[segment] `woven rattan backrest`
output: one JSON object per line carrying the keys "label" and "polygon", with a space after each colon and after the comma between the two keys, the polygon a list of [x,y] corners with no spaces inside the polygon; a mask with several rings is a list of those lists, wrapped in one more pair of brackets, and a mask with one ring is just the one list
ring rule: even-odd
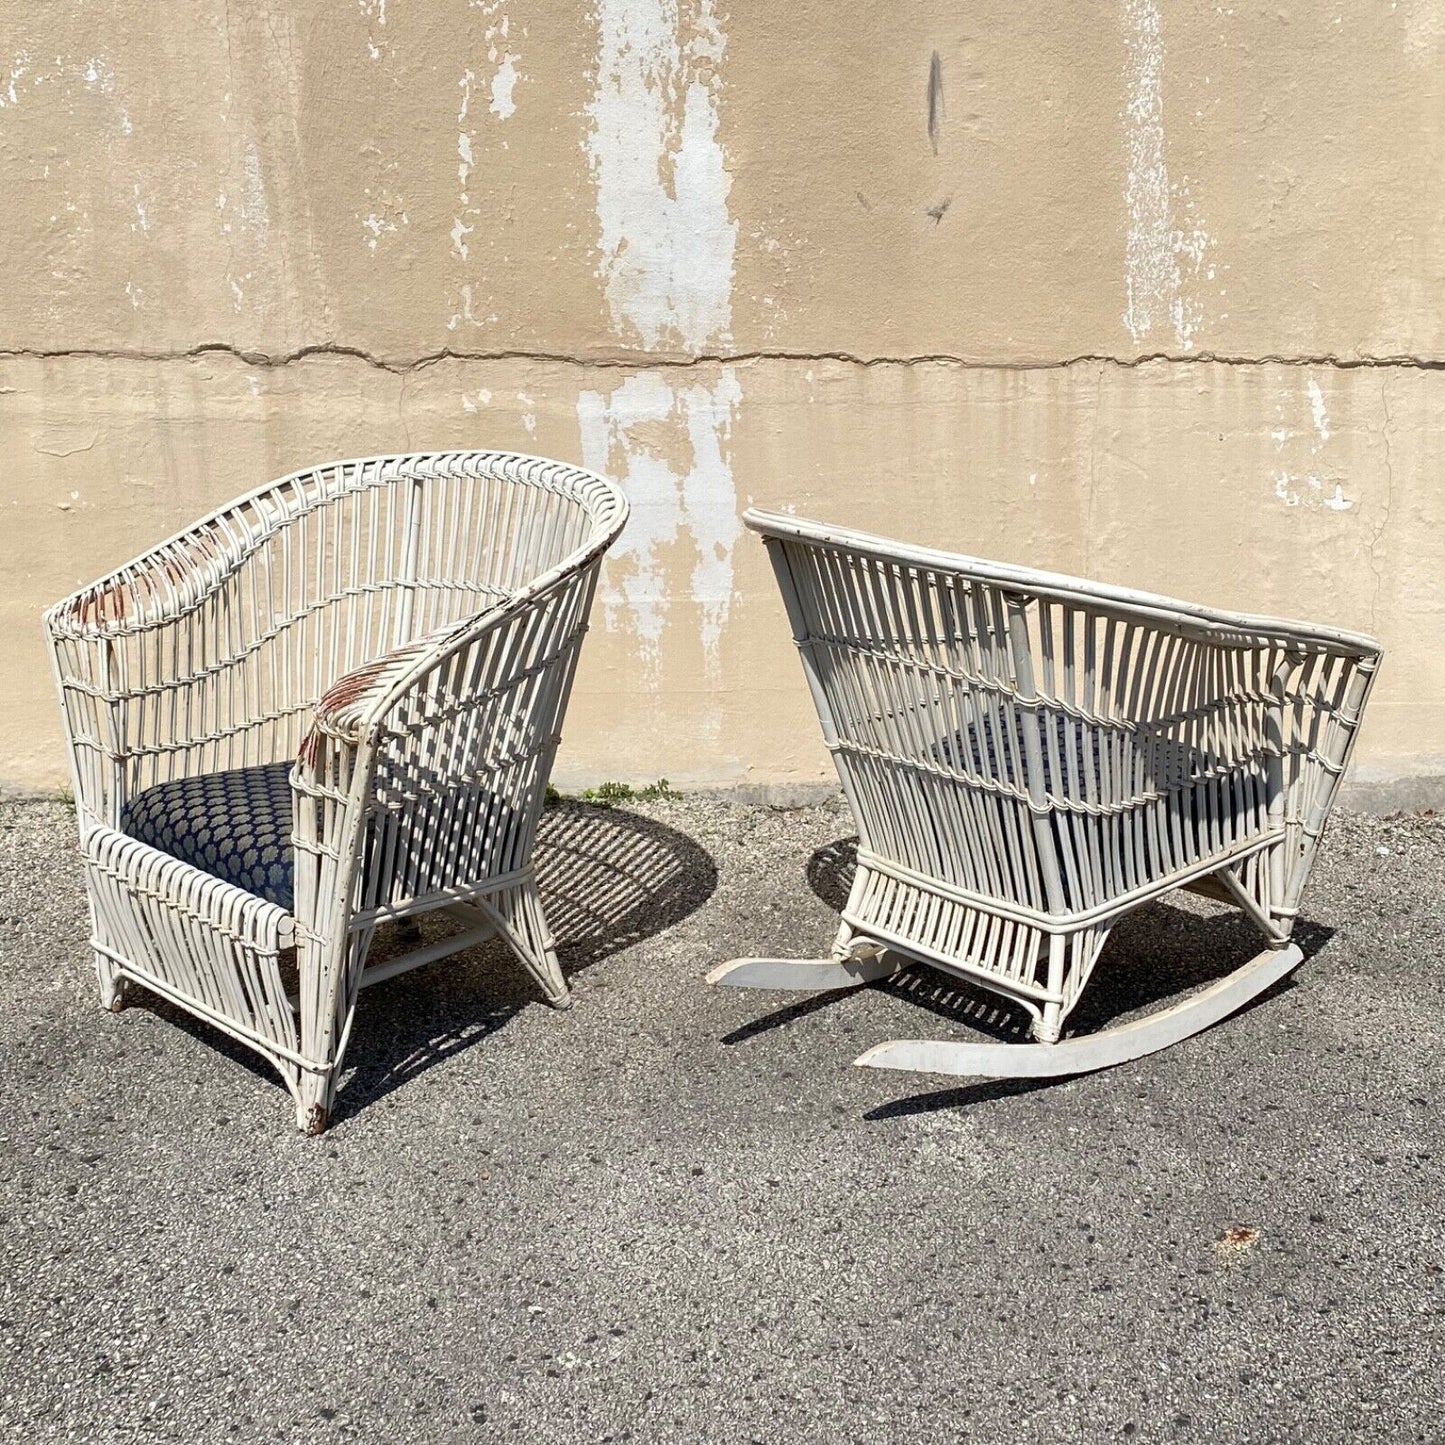
{"label": "woven rattan backrest", "polygon": [[1342,768],[1378,651],[1369,639],[1265,619],[1245,618],[1063,577],[917,549],[788,518],[749,513],[749,523],[767,539],[827,739],[859,824],[861,847],[899,867],[972,893],[1054,915],[1081,912],[1192,867],[1268,830],[1309,829]]}
{"label": "woven rattan backrest", "polygon": [[[129,795],[163,778],[294,757],[308,724],[311,706],[337,679],[399,646],[467,620],[525,591],[589,551],[610,527],[614,494],[585,472],[532,458],[483,453],[444,453],[338,462],[285,477],[210,517],[67,602],[52,614],[66,672],[98,677],[122,699],[102,724],[147,741],[142,748],[113,748],[127,758],[119,790]],[[92,624],[69,641],[64,635],[67,615]],[[93,733],[78,716],[77,737]]]}

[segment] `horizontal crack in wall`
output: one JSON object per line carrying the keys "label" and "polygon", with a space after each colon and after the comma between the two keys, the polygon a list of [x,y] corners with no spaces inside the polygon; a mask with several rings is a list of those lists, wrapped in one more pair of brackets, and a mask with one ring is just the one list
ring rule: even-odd
{"label": "horizontal crack in wall", "polygon": [[309,345],[289,352],[273,354],[224,343],[209,343],[182,350],[71,348],[50,350],[31,348],[0,349],[0,359],[92,359],[137,362],[172,362],[227,355],[255,368],[281,368],[309,358],[332,357],[352,359],[393,374],[409,373],[450,360],[466,362],[529,361],[602,368],[659,369],[785,361],[809,363],[834,362],[865,367],[940,365],[987,371],[1037,371],[1096,365],[1132,369],[1155,363],[1249,367],[1272,365],[1347,370],[1374,368],[1445,370],[1445,358],[1407,356],[1265,355],[1250,357],[1202,351],[1183,354],[1155,352],[1126,357],[1089,353],[1061,359],[987,360],[945,353],[905,355],[864,355],[841,350],[812,352],[777,349],[695,354],[607,353],[588,355],[519,349],[466,351],[447,348],[408,359],[385,358],[358,347],[336,344]]}

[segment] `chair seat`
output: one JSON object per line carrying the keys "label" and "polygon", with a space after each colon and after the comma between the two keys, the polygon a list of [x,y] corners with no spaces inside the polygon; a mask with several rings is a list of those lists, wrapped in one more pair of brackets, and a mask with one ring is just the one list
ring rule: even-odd
{"label": "chair seat", "polygon": [[[295,912],[292,792],[289,781],[290,761],[187,777],[151,786],[132,799],[123,811],[120,831],[290,912]],[[424,836],[435,823],[431,811],[424,811],[414,820],[401,813],[372,818],[366,830],[361,873],[370,878],[376,856],[405,857],[418,851],[419,843],[410,836],[419,828]],[[503,855],[523,818],[501,799],[485,791],[479,794],[468,844],[474,850],[489,844]]]}
{"label": "chair seat", "polygon": [[[1142,786],[1152,791],[1170,792],[1196,779],[1208,764],[1204,755],[1184,743],[1144,731],[1115,742],[1101,725],[1060,713],[1003,710],[1001,723],[987,714],[977,722],[968,722],[965,732],[943,739],[935,753],[946,766],[1025,789],[1026,785],[1025,733],[1032,718],[1039,735],[1043,789],[1053,799],[1099,796],[1110,773],[1115,787],[1133,793],[1142,777]],[[1060,775],[1055,777],[1055,757]]]}
{"label": "chair seat", "polygon": [[294,910],[294,857],[292,845],[292,794],[289,782],[290,761],[187,777],[153,785],[129,801],[122,814],[122,832],[290,912]]}

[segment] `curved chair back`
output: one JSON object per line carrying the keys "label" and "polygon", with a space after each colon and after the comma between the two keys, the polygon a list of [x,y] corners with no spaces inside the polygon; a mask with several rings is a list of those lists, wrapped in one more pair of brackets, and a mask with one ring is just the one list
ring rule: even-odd
{"label": "curved chair back", "polygon": [[873,860],[876,874],[941,882],[951,893],[1024,923],[1085,918],[1130,895],[1144,895],[1186,882],[1268,834],[1287,834],[1265,905],[1275,917],[1292,913],[1338,778],[1346,765],[1380,651],[1371,638],[1309,625],[1220,612],[1136,591],[924,549],[780,515],[749,511],[745,519],[769,547],[823,728],[860,830],[860,858]]}
{"label": "curved chair back", "polygon": [[626,520],[626,500],[611,482],[580,469],[537,458],[490,452],[440,452],[341,461],[293,473],[244,496],[55,607],[47,616],[76,763],[78,801],[114,827],[125,799],[159,780],[295,758],[310,723],[312,706],[338,681],[403,646],[475,618],[524,595],[544,593],[564,576],[586,580]]}

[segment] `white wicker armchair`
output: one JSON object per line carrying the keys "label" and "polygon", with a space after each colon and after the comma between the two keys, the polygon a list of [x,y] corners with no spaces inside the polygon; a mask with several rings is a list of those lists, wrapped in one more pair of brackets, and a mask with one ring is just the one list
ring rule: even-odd
{"label": "white wicker armchair", "polygon": [[[552,461],[497,453],[458,452],[343,461],[294,474],[254,492],[53,608],[46,619],[69,744],[103,1006],[118,1008],[132,979],[242,1040],[276,1066],[296,1100],[298,1126],[316,1134],[327,1121],[360,987],[500,934],[556,1007],[569,1001],[532,875],[532,845],[602,556],[627,518],[625,497],[606,479]],[[378,925],[439,909],[453,913],[462,930],[367,970],[367,953]]]}
{"label": "white wicker armchair", "polygon": [[[825,736],[859,829],[858,866],[831,959],[739,959],[712,972],[715,984],[817,990],[874,981],[920,960],[1007,996],[1030,1013],[1035,1044],[888,1041],[862,1055],[859,1064],[961,1075],[1059,1075],[1104,1067],[1155,1051],[1219,1020],[1283,976],[1302,959],[1290,936],[1299,900],[1381,656],[1371,638],[1303,624],[1223,613],[1139,592],[899,544],[780,515],[749,511],[745,521],[766,539]],[[1110,1031],[1058,1041],[1116,920],[1145,901],[1184,886],[1241,907],[1268,943],[1259,956],[1183,1003]]]}

